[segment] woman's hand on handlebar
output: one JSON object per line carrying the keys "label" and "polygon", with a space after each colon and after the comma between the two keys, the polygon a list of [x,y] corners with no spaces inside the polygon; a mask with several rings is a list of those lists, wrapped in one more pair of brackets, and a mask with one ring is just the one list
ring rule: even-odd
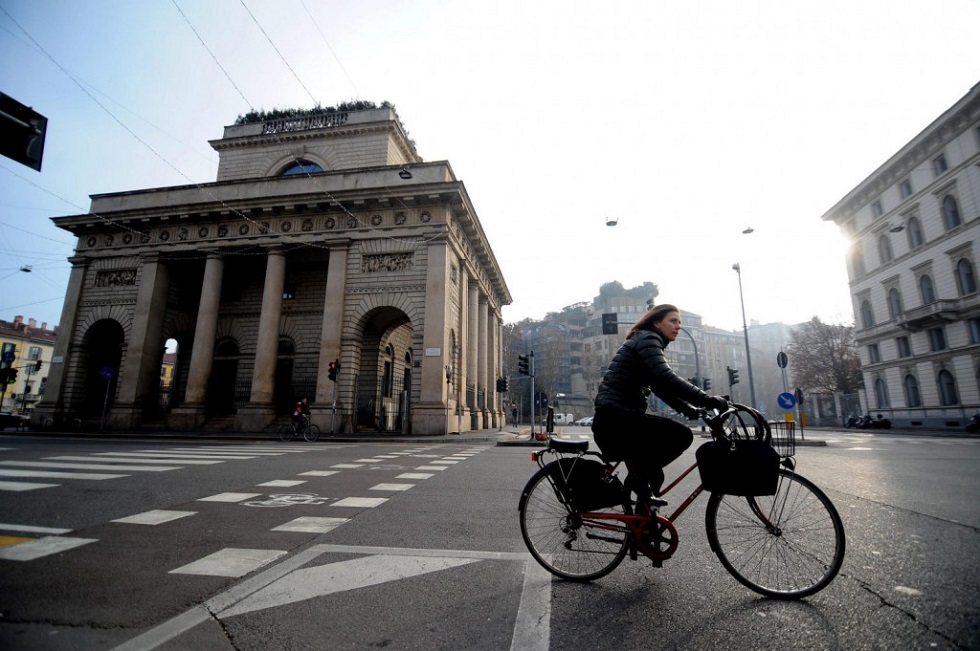
{"label": "woman's hand on handlebar", "polygon": [[730,402],[725,396],[710,396],[707,401],[706,409],[710,411],[713,410],[719,413],[727,411],[730,407]]}

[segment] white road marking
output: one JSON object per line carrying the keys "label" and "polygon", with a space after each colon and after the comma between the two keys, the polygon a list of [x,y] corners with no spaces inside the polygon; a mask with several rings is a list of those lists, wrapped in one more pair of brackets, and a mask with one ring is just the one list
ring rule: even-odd
{"label": "white road marking", "polygon": [[0,468],[0,476],[9,477],[31,477],[36,478],[69,479],[106,480],[127,477],[131,475],[123,474],[80,473],[49,471],[43,471],[11,469]]}
{"label": "white road marking", "polygon": [[169,574],[187,574],[209,576],[219,576],[237,578],[273,561],[288,553],[281,550],[271,550],[232,548],[226,548],[177,569],[170,570]]}
{"label": "white road marking", "polygon": [[362,468],[364,464],[336,464],[331,466],[332,468],[345,469],[353,469]]}
{"label": "white road marking", "polygon": [[330,506],[339,507],[372,508],[379,506],[388,500],[388,498],[356,497],[347,497],[331,504]]}
{"label": "white road marking", "polygon": [[58,486],[61,484],[36,483],[9,481],[0,481],[0,491],[20,492]]}
{"label": "white road marking", "polygon": [[38,533],[57,535],[62,535],[71,533],[71,529],[66,529],[26,525],[6,524],[0,523],[0,531],[15,532]]}
{"label": "white road marking", "polygon": [[8,547],[0,548],[0,559],[15,561],[28,561],[76,548],[96,541],[97,539],[60,537],[55,536],[49,536],[18,544]]}
{"label": "white road marking", "polygon": [[431,466],[422,466],[416,467],[416,470],[425,471],[441,471],[446,469],[450,466],[437,466],[433,465]]}
{"label": "white road marking", "polygon": [[[266,452],[250,450],[243,452],[251,456],[282,456],[288,453],[284,452]],[[187,453],[198,454],[202,451],[198,448],[171,448],[167,449],[167,453]],[[224,451],[220,450],[208,450],[207,454],[224,454]],[[241,451],[229,451],[230,454],[241,454]]]}
{"label": "white road marking", "polygon": [[525,564],[523,586],[510,651],[548,651],[550,642],[550,617],[552,601],[552,575],[535,561],[529,559]]}
{"label": "white road marking", "polygon": [[434,465],[452,465],[456,464],[460,462],[459,460],[447,459],[441,459],[430,462]]}
{"label": "white road marking", "polygon": [[396,476],[395,479],[411,479],[416,480],[427,479],[435,476],[431,473],[403,473],[403,474]]}
{"label": "white road marking", "polygon": [[0,466],[34,467],[39,468],[52,468],[82,470],[113,470],[147,472],[158,472],[174,470],[178,470],[181,468],[176,466],[171,467],[165,466],[125,466],[106,464],[94,464],[41,461],[0,461]]}
{"label": "white road marking", "polygon": [[228,492],[214,495],[208,497],[200,498],[195,501],[231,502],[237,502],[262,495],[261,493],[242,493]]}
{"label": "white road marking", "polygon": [[303,533],[325,533],[335,528],[348,521],[348,518],[318,517],[308,517],[303,517],[297,518],[287,523],[274,528],[270,531],[300,532]]}
{"label": "white road marking", "polygon": [[374,458],[366,458],[364,459],[357,459],[357,463],[365,464],[369,464],[380,463],[384,461],[384,459]]}
{"label": "white road marking", "polygon": [[896,586],[894,589],[895,591],[912,596],[917,596],[922,595],[922,592],[916,589],[910,587],[902,586]]}
{"label": "white road marking", "polygon": [[478,559],[398,556],[379,555],[362,557],[315,567],[300,569],[273,583],[217,615],[222,619],[250,612],[307,600],[317,597],[426,574],[472,563]]}
{"label": "white road marking", "polygon": [[150,525],[157,525],[185,517],[196,515],[196,512],[186,511],[162,510],[153,510],[113,520],[110,522],[131,524]]}
{"label": "white road marking", "polygon": [[272,480],[257,485],[264,487],[291,487],[306,483],[306,480]]}
{"label": "white road marking", "polygon": [[299,473],[299,476],[315,476],[324,477],[333,475],[339,473],[339,471],[333,470],[321,470],[317,471],[310,471]]}
{"label": "white road marking", "polygon": [[388,491],[404,491],[416,486],[413,484],[381,483],[369,489],[369,490]]}
{"label": "white road marking", "polygon": [[222,455],[207,453],[200,454],[182,453],[154,452],[100,452],[102,453],[92,453],[97,456],[116,457],[137,457],[161,459],[165,459],[170,462],[182,461],[186,459],[213,460],[219,462],[230,460],[243,460],[252,459],[256,457],[241,455]]}
{"label": "white road marking", "polygon": [[55,461],[82,461],[108,463],[152,464],[180,463],[182,465],[210,465],[222,463],[224,461],[196,460],[174,459],[175,458],[162,459],[125,457],[103,457],[81,456],[55,456],[53,457],[45,457],[45,459]]}

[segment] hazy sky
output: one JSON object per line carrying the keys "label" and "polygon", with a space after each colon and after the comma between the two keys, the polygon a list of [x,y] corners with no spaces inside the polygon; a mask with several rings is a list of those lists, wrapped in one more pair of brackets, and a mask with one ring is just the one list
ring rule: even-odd
{"label": "hazy sky", "polygon": [[55,325],[60,316],[75,239],[49,222],[52,216],[87,212],[91,194],[214,181],[218,155],[206,144],[248,109],[308,107],[355,99],[392,102],[425,161],[448,160],[467,188],[515,301],[503,310],[506,322],[534,317],[595,296],[603,282],[658,283],[661,301],[673,302],[722,328],[742,327],[735,262],[741,263],[748,319],[796,323],[815,315],[832,322],[853,321],[843,257],[847,246],[835,226],[819,219],[831,206],[980,81],[980,1],[958,0],[630,2],[414,0],[0,0],[0,90],[49,118],[42,173],[0,158],[0,319],[19,314]]}

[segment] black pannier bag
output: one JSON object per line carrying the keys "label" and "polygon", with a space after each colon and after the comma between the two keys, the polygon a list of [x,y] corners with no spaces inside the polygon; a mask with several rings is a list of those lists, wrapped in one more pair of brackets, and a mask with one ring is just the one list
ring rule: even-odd
{"label": "black pannier bag", "polygon": [[551,476],[560,492],[576,510],[588,512],[623,504],[625,497],[621,481],[615,476],[608,481],[604,480],[606,467],[597,461],[577,458],[563,458],[549,465]]}
{"label": "black pannier bag", "polygon": [[696,454],[699,471],[704,489],[710,492],[742,496],[776,495],[779,474],[779,455],[767,442],[759,440],[734,440],[734,448],[729,441],[713,441],[705,443],[697,449]]}

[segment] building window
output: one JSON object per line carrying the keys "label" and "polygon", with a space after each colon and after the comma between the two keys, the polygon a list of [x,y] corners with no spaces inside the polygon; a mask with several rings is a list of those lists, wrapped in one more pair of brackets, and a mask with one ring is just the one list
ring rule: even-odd
{"label": "building window", "polygon": [[879,377],[875,382],[875,393],[877,405],[878,408],[887,408],[890,406],[887,388],[887,386],[884,380]]}
{"label": "building window", "polygon": [[946,230],[951,230],[959,226],[961,222],[958,205],[954,196],[948,194],[944,196],[942,203],[942,210],[944,222]]}
{"label": "building window", "polygon": [[910,180],[907,178],[900,182],[899,186],[902,199],[905,199],[911,196],[913,192]]}
{"label": "building window", "polygon": [[909,218],[907,225],[907,235],[910,249],[916,249],[924,244],[924,238],[920,221],[916,216]]}
{"label": "building window", "polygon": [[904,383],[906,402],[907,406],[911,408],[922,406],[921,397],[917,380],[912,374],[905,376]]}
{"label": "building window", "polygon": [[28,353],[28,359],[34,361],[40,359],[41,352],[41,348],[38,346],[30,346]]}
{"label": "building window", "polygon": [[316,173],[324,171],[320,165],[309,161],[300,159],[295,162],[288,165],[280,172],[279,176],[306,174]]}
{"label": "building window", "polygon": [[887,234],[882,234],[879,238],[878,245],[881,264],[891,262],[894,258],[893,250]]}
{"label": "building window", "polygon": [[962,258],[957,262],[956,269],[956,280],[960,297],[977,292],[977,286],[973,266],[970,260],[966,258]]}
{"label": "building window", "polygon": [[863,253],[858,249],[853,252],[852,261],[855,277],[860,277],[866,275],[866,267],[864,262]]}
{"label": "building window", "polygon": [[881,359],[878,344],[870,344],[868,347],[869,359],[871,364],[880,363]]}
{"label": "building window", "polygon": [[905,358],[910,357],[912,353],[911,350],[910,341],[908,336],[901,336],[895,339],[899,358]]}
{"label": "building window", "polygon": [[872,210],[874,218],[880,218],[883,214],[883,209],[880,198],[872,203]]}
{"label": "building window", "polygon": [[874,319],[872,309],[869,301],[867,300],[862,301],[860,310],[862,318],[862,324],[865,329],[874,326]]}
{"label": "building window", "polygon": [[927,274],[923,274],[919,280],[919,286],[921,299],[923,305],[927,305],[936,301],[936,297],[933,283],[931,277]]}
{"label": "building window", "polygon": [[934,172],[937,177],[940,176],[948,170],[948,165],[946,160],[944,154],[941,154],[934,159],[933,160]]}
{"label": "building window", "polygon": [[971,319],[966,323],[969,331],[970,344],[975,344],[980,343],[980,317],[976,317]]}
{"label": "building window", "polygon": [[930,349],[935,352],[947,349],[943,327],[937,327],[935,328],[930,328],[927,332],[930,344]]}
{"label": "building window", "polygon": [[900,317],[903,311],[902,306],[902,302],[900,293],[898,289],[893,287],[888,291],[888,308],[891,319],[896,320]]}
{"label": "building window", "polygon": [[954,378],[950,372],[944,369],[938,373],[937,381],[940,397],[941,406],[952,406],[958,404],[958,397]]}

